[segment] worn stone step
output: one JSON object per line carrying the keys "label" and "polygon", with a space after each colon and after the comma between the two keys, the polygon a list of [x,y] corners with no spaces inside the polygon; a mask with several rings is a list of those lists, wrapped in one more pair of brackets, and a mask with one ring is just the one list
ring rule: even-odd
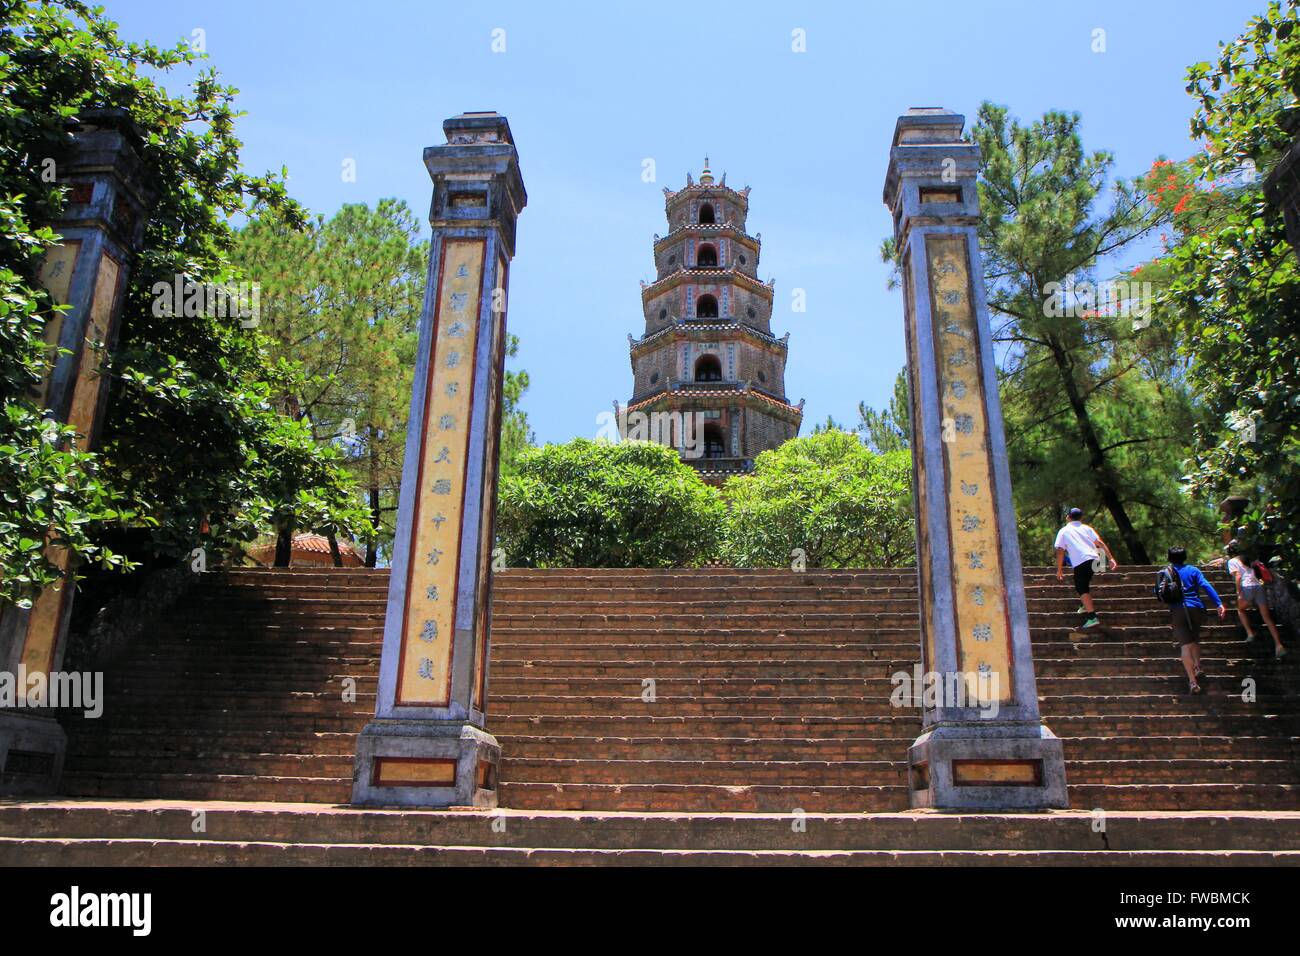
{"label": "worn stone step", "polygon": [[348,802],[351,797],[351,779],[250,775],[212,773],[138,773],[130,771],[81,771],[73,769],[64,772],[62,790],[67,796],[191,799],[210,800],[300,802],[339,804]]}
{"label": "worn stone step", "polygon": [[1200,810],[1291,810],[1300,805],[1300,787],[1293,784],[1284,784],[1237,782],[1233,783],[1079,784],[1069,783],[1067,774],[1068,791],[1071,808],[1094,808],[1108,810],[1154,810],[1177,811],[1193,808]]}
{"label": "worn stone step", "polygon": [[909,808],[905,786],[818,786],[814,787],[750,786],[713,786],[705,784],[639,784],[555,783],[502,781],[499,794],[504,805],[520,809],[587,810],[621,810],[635,812],[767,812],[792,813],[798,809],[808,812],[877,812],[900,811]]}
{"label": "worn stone step", "polygon": [[89,839],[77,841],[0,838],[0,866],[339,866],[679,866],[702,867],[735,866],[1116,866],[1260,866],[1295,865],[1300,852],[1242,851],[1028,851],[1006,850],[931,851],[866,850],[851,851],[636,849],[623,850],[339,844],[225,842],[209,840],[142,841]]}
{"label": "worn stone step", "polygon": [[1241,850],[1300,851],[1300,812],[1107,812],[1102,819],[1090,811],[1057,811],[1041,814],[933,814],[908,812],[877,814],[772,813],[650,814],[500,810],[490,812],[368,809],[285,803],[232,804],[184,801],[57,800],[0,805],[0,838],[182,840],[195,839],[195,813],[202,813],[205,840],[311,843],[327,837],[338,843],[625,849],[652,847],[663,849],[914,850]]}
{"label": "worn stone step", "polygon": [[578,759],[507,756],[503,753],[501,775],[513,783],[554,782],[567,784],[586,783],[613,784],[706,783],[725,786],[773,785],[784,786],[902,786],[906,785],[907,769],[905,760],[734,760]]}
{"label": "worn stone step", "polygon": [[[899,736],[824,738],[794,737],[747,738],[727,737],[624,737],[507,735],[496,734],[504,753],[520,758],[726,760],[899,760],[913,739],[903,731]],[[1161,759],[1232,759],[1265,758],[1295,761],[1300,754],[1300,737],[1196,737],[1101,736],[1063,739],[1066,757],[1070,760],[1106,760],[1139,759],[1154,752],[1162,755]]]}
{"label": "worn stone step", "polygon": [[330,779],[352,781],[353,754],[322,755],[286,752],[274,753],[260,753],[214,750],[201,750],[189,753],[178,753],[169,749],[137,749],[129,751],[79,751],[75,754],[77,773],[203,774]]}
{"label": "worn stone step", "polygon": [[1227,784],[1247,782],[1253,784],[1288,784],[1300,778],[1300,768],[1294,759],[1161,758],[1154,759],[1067,759],[1066,776],[1071,785],[1106,784]]}
{"label": "worn stone step", "polygon": [[299,754],[352,757],[356,750],[356,732],[293,732],[282,729],[257,732],[243,728],[219,731],[190,728],[129,727],[117,726],[108,735],[97,728],[86,729],[88,722],[68,726],[70,760],[79,759],[81,755],[128,756],[144,752],[178,755],[215,752],[249,755],[270,754]]}

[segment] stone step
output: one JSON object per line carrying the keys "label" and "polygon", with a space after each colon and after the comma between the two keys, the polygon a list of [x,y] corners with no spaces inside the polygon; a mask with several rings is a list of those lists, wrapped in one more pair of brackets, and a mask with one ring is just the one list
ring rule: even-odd
{"label": "stone step", "polygon": [[1070,807],[1112,810],[1184,811],[1191,807],[1200,810],[1292,810],[1300,804],[1300,786],[1266,783],[1238,783],[1068,784]]}
{"label": "stone step", "polygon": [[1296,865],[1300,852],[1248,851],[1020,851],[1016,850],[906,851],[661,850],[657,849],[616,850],[342,844],[224,842],[211,840],[144,841],[89,839],[77,841],[0,838],[0,866],[314,866],[634,866],[678,866],[701,867],[740,866],[1105,866],[1261,866]]}
{"label": "stone step", "polygon": [[[643,700],[635,694],[594,696],[589,694],[534,694],[514,695],[494,690],[491,712],[497,715],[516,713],[539,715],[628,715],[661,713],[676,716],[708,715],[769,716],[791,713],[806,716],[847,716],[880,717],[903,710],[919,717],[919,708],[894,708],[888,696],[796,694],[776,695],[719,694],[693,695],[673,693],[661,687],[654,701]],[[1059,694],[1040,698],[1040,708],[1047,717],[1059,713],[1128,716],[1155,714],[1199,714],[1210,702],[1187,694]],[[1300,714],[1300,701],[1290,697],[1266,698],[1248,704],[1237,697],[1214,696],[1209,699],[1220,713],[1238,715],[1277,715],[1293,723]]]}
{"label": "stone step", "polygon": [[690,784],[698,782],[724,786],[753,786],[762,785],[819,787],[828,786],[902,786],[906,784],[907,768],[904,760],[863,761],[769,760],[694,760],[522,758],[506,756],[503,752],[501,776],[512,783],[552,782],[565,784],[588,783],[611,784]]}
{"label": "stone step", "polygon": [[[1300,812],[1107,812],[1103,819],[1088,811],[1060,811],[1042,814],[934,814],[905,812],[884,814],[650,814],[501,810],[489,812],[335,808],[309,804],[265,803],[234,806],[227,803],[148,801],[57,801],[0,805],[0,839],[75,840],[91,839],[244,841],[311,844],[327,837],[340,844],[470,846],[534,848],[658,849],[879,850],[1020,850],[1093,851],[1209,850],[1300,851]],[[205,828],[200,837],[194,833],[195,814],[201,812]]]}
{"label": "stone step", "polygon": [[259,753],[243,751],[225,751],[214,749],[182,754],[169,748],[157,750],[143,749],[129,751],[75,751],[77,773],[85,774],[132,772],[142,774],[227,775],[345,780],[350,784],[354,762],[352,754]]}
{"label": "stone step", "polygon": [[1071,787],[1093,784],[1115,785],[1132,784],[1289,784],[1300,778],[1300,767],[1292,755],[1279,759],[1166,758],[1124,759],[1075,759],[1067,756],[1066,776]]}
{"label": "stone step", "polygon": [[619,784],[541,782],[519,782],[502,780],[498,796],[504,806],[528,810],[617,810],[631,812],[748,812],[791,813],[795,811],[836,813],[895,812],[909,809],[906,786],[730,786],[699,783],[681,784],[655,783]]}
{"label": "stone step", "polygon": [[342,804],[351,800],[351,778],[247,775],[218,773],[145,773],[128,770],[114,771],[85,771],[70,769],[63,774],[62,790],[67,796],[190,799],[200,800],[267,801]]}
{"label": "stone step", "polygon": [[[565,758],[713,760],[734,759],[761,760],[898,760],[912,738],[906,736],[882,737],[802,738],[652,737],[537,736],[497,734],[505,753],[521,758]],[[1063,739],[1067,760],[1138,759],[1155,752],[1163,759],[1230,759],[1267,758],[1296,761],[1300,756],[1300,737],[1199,737],[1101,736]]]}
{"label": "stone step", "polygon": [[[560,638],[551,641],[520,643],[508,636],[494,633],[491,651],[493,667],[503,661],[582,662],[607,660],[616,654],[620,662],[655,661],[707,662],[741,660],[752,663],[794,659],[813,661],[881,661],[908,668],[919,661],[919,645],[912,640],[891,643],[839,640],[814,643],[775,639],[761,644],[746,640],[680,643],[673,641],[629,643],[612,652],[610,643],[569,642]],[[1176,657],[1170,641],[1132,642],[1075,642],[1063,640],[1052,643],[1040,642],[1035,647],[1035,662],[1116,661],[1175,661]],[[1238,661],[1272,663],[1271,654],[1266,657],[1254,645],[1235,641],[1202,641],[1202,660],[1208,663]]]}
{"label": "stone step", "polygon": [[[889,692],[902,675],[911,680],[916,661],[859,659],[850,660],[678,661],[634,660],[605,661],[493,660],[491,673],[493,687],[505,691],[541,686],[543,681],[574,688],[594,684],[639,686],[647,678],[667,687],[685,681],[715,681],[767,683],[777,681],[864,682],[878,691]],[[193,693],[211,693],[234,689],[261,692],[340,692],[347,680],[358,691],[375,692],[378,678],[378,661],[341,666],[331,661],[315,667],[301,663],[283,668],[257,667],[253,661],[203,668],[200,662],[134,661],[130,669],[106,674],[106,686],[113,693],[161,694],[181,681]],[[1069,681],[1117,681],[1109,689],[1166,690],[1186,683],[1179,663],[1170,659],[1120,659],[1036,661],[1040,690],[1045,694],[1057,693]],[[1291,685],[1266,662],[1203,660],[1207,680],[1234,692],[1249,677],[1257,688],[1283,694]]]}
{"label": "stone step", "polygon": [[116,726],[107,734],[85,722],[68,726],[69,756],[93,755],[129,757],[140,753],[195,754],[218,752],[248,755],[271,754],[297,754],[352,757],[356,750],[356,732],[297,733],[278,730],[255,731],[243,729],[223,731],[189,728],[130,727]]}
{"label": "stone step", "polygon": [[[916,591],[904,592],[893,589],[862,589],[835,594],[819,593],[826,589],[757,591],[742,596],[729,589],[664,589],[644,591],[628,588],[625,594],[602,597],[600,592],[538,590],[537,597],[508,593],[495,594],[495,612],[503,614],[647,613],[700,614],[725,619],[747,614],[862,613],[916,613],[919,605]],[[212,595],[187,604],[183,610],[171,612],[175,621],[199,616],[198,611],[216,612],[240,619],[350,615],[368,616],[384,614],[388,593],[376,589],[365,593],[324,590],[318,594],[273,594],[250,590],[245,593]],[[1098,611],[1108,616],[1120,613],[1169,613],[1149,595],[1136,589],[1096,593]],[[1075,595],[1041,591],[1027,594],[1029,611],[1043,613],[1076,613],[1081,603]]]}

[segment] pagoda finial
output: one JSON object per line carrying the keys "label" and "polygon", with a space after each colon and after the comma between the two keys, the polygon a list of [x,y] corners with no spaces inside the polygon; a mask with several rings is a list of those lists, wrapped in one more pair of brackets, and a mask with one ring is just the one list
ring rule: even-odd
{"label": "pagoda finial", "polygon": [[706,153],[703,167],[699,181],[701,185],[712,185],[714,181],[712,173],[709,167],[709,160]]}

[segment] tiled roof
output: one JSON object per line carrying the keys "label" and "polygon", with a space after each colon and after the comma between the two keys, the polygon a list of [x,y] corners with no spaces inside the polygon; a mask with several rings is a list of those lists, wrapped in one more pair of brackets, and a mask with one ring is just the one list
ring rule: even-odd
{"label": "tiled roof", "polygon": [[659,339],[677,332],[737,332],[749,335],[777,348],[788,350],[788,333],[782,338],[778,338],[740,322],[712,322],[679,321],[647,335],[638,340],[629,335],[630,343],[630,351],[634,351]]}
{"label": "tiled roof", "polygon": [[761,237],[752,236],[738,228],[729,221],[724,223],[706,224],[690,223],[673,230],[665,236],[655,238],[654,247],[657,251],[662,246],[673,243],[683,232],[698,232],[721,233],[725,231],[730,231],[738,237],[748,240],[756,249],[761,247]]}
{"label": "tiled roof", "polygon": [[[294,535],[292,543],[292,553],[312,553],[330,555],[329,540],[324,536],[307,533]],[[338,543],[339,550],[345,564],[361,564],[361,559],[353,545],[348,541],[340,539]],[[251,548],[248,553],[255,559],[268,556],[274,557],[275,541]]]}
{"label": "tiled roof", "polygon": [[765,403],[794,415],[802,416],[803,402],[796,406],[751,386],[742,387],[737,384],[724,384],[719,387],[707,388],[693,383],[675,387],[667,387],[627,406],[627,412],[636,411],[667,398],[712,398],[732,396],[757,399]]}
{"label": "tiled roof", "polygon": [[758,279],[732,268],[718,269],[688,269],[682,268],[664,277],[648,283],[642,281],[641,288],[643,299],[648,298],[664,287],[685,282],[732,281],[768,295],[773,293],[774,285],[772,281],[765,283]]}

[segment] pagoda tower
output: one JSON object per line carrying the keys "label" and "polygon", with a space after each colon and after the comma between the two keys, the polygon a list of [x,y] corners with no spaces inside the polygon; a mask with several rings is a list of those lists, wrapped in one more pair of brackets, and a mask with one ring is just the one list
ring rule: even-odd
{"label": "pagoda tower", "polygon": [[[655,281],[641,284],[645,329],[639,340],[629,334],[630,358],[634,378],[632,399],[618,415],[626,423],[638,412],[654,420],[669,412],[689,422],[668,441],[711,484],[750,470],[757,453],[773,448],[798,435],[804,402],[792,406],[786,396],[784,378],[789,334],[774,338],[771,328],[774,286],[756,278],[762,238],[746,233],[749,187],[737,191],[727,186],[725,173],[716,183],[706,158],[698,183],[687,174],[686,185],[676,192],[664,188],[668,234],[654,237]],[[637,437],[635,425],[630,426],[629,437]]]}

